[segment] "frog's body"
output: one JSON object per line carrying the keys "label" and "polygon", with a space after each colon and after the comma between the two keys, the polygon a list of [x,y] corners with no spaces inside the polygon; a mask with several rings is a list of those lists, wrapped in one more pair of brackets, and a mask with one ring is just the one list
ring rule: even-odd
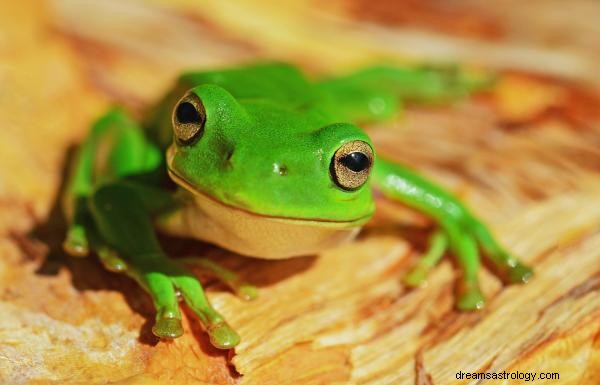
{"label": "frog's body", "polygon": [[[375,156],[370,138],[353,123],[385,120],[394,117],[402,99],[437,102],[460,96],[481,85],[481,80],[458,71],[411,68],[373,68],[344,77],[310,82],[296,68],[283,64],[259,64],[235,69],[185,74],[147,119],[144,131],[120,109],[110,111],[96,123],[81,149],[65,197],[65,207],[71,222],[65,246],[72,254],[86,254],[91,246],[108,268],[129,273],[150,293],[157,309],[155,335],[172,338],[182,334],[176,289],[200,318],[216,347],[228,348],[240,339],[208,302],[197,279],[185,268],[183,260],[168,259],[155,238],[152,221],[164,232],[203,239],[244,255],[266,258],[282,258],[313,253],[350,240],[374,213],[371,187],[432,217],[441,227],[432,238],[430,250],[407,278],[409,284],[419,284],[448,247],[456,254],[464,273],[458,307],[468,309],[480,308],[484,301],[477,284],[478,245],[512,282],[524,282],[532,273],[496,243],[485,226],[450,194],[406,168]],[[244,296],[253,297],[252,287],[238,283],[235,275],[204,259],[194,260],[218,275]],[[169,188],[169,180],[176,182],[177,189]]]}

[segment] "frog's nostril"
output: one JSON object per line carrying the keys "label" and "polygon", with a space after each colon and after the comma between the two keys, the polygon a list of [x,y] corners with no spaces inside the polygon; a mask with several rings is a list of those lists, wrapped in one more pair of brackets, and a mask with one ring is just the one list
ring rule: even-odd
{"label": "frog's nostril", "polygon": [[227,169],[232,169],[233,167],[233,159],[234,152],[233,148],[230,148],[226,150],[226,151],[223,155],[223,166]]}
{"label": "frog's nostril", "polygon": [[277,163],[274,163],[273,166],[273,172],[281,176],[283,176],[287,175],[288,170],[286,165]]}

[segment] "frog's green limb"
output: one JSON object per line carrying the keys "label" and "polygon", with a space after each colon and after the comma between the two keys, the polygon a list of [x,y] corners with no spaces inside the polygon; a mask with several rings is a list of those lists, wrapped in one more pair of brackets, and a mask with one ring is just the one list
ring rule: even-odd
{"label": "frog's green limb", "polygon": [[495,80],[495,76],[490,73],[465,69],[454,65],[427,65],[423,66],[378,66],[366,68],[347,77],[352,82],[360,83],[366,87],[378,88],[395,94],[403,100],[420,103],[444,103],[464,97],[475,91],[491,86]]}
{"label": "frog's green limb", "polygon": [[89,245],[86,227],[87,205],[87,198],[91,193],[94,183],[95,155],[98,145],[98,140],[111,128],[111,122],[117,119],[113,111],[109,111],[93,125],[88,136],[80,146],[76,154],[70,172],[70,177],[67,184],[63,198],[63,208],[68,224],[68,228],[66,238],[63,243],[63,247],[68,254],[75,256],[84,256],[88,254],[89,250]]}
{"label": "frog's green limb", "polygon": [[181,315],[178,305],[177,295],[168,274],[169,264],[155,236],[149,215],[140,198],[131,187],[118,182],[101,185],[95,190],[90,198],[89,206],[100,236],[111,248],[118,251],[128,267],[126,273],[136,280],[150,294],[157,312],[155,325],[153,329],[154,334],[160,337],[174,338],[182,334]]}
{"label": "frog's green limb", "polygon": [[241,280],[237,273],[223,267],[211,260],[206,258],[197,258],[192,257],[181,259],[181,262],[186,264],[198,266],[208,271],[224,283],[240,297],[245,300],[252,300],[258,297],[258,293],[257,289],[255,286],[242,281]]}
{"label": "frog's green limb", "polygon": [[230,348],[239,342],[239,337],[227,324],[219,313],[209,303],[197,278],[185,268],[175,261],[169,259],[162,250],[155,235],[149,212],[163,204],[160,200],[156,202],[142,198],[139,193],[144,188],[128,182],[118,181],[102,185],[96,189],[90,198],[90,209],[100,235],[108,245],[118,251],[127,266],[126,273],[138,281],[150,294],[157,311],[156,322],[152,332],[159,337],[174,338],[182,334],[181,315],[178,305],[176,290],[179,290],[184,300],[198,316],[215,346],[221,348]]}
{"label": "frog's green limb", "polygon": [[[183,328],[181,323],[182,317],[180,309],[176,290],[169,276],[162,272],[163,268],[149,269],[147,265],[138,270],[133,269],[129,269],[128,274],[134,278],[151,296],[156,311],[155,322],[152,328],[153,334],[160,338],[175,338],[180,337],[183,333]],[[158,254],[154,256],[147,256],[149,260],[153,260],[158,266],[161,262],[162,255]]]}
{"label": "frog's green limb", "polygon": [[[87,256],[89,252],[88,238],[85,225],[79,219],[74,219],[72,223],[68,227],[67,233],[64,241],[63,242],[63,248],[68,254],[72,256],[79,257]],[[75,217],[81,215],[79,212]]]}
{"label": "frog's green limb", "polygon": [[228,349],[237,345],[240,341],[240,337],[227,323],[224,319],[210,304],[206,296],[198,279],[189,273],[184,273],[172,278],[175,284],[180,291],[184,300],[190,308],[199,318],[208,334],[212,344],[217,348]]}
{"label": "frog's green limb", "polygon": [[485,299],[479,287],[478,276],[478,271],[480,267],[480,262],[477,244],[475,238],[455,223],[442,224],[448,234],[451,249],[456,256],[457,260],[462,272],[462,276],[458,286],[458,293],[457,308],[461,310],[475,310],[483,308],[485,303]]}
{"label": "frog's green limb", "polygon": [[345,76],[329,78],[317,82],[317,87],[331,104],[335,114],[346,120],[358,122],[380,121],[392,118],[397,115],[401,108],[401,102],[411,102],[425,104],[447,103],[462,98],[476,91],[490,86],[494,81],[494,76],[488,73],[462,69],[456,66],[379,66],[369,67]]}
{"label": "frog's green limb", "polygon": [[124,260],[120,257],[118,252],[113,248],[107,245],[100,236],[94,224],[91,222],[91,217],[86,227],[86,233],[89,240],[90,249],[95,252],[99,259],[99,260],[107,270],[114,272],[121,273],[126,272],[127,268],[127,265]]}
{"label": "frog's green limb", "polygon": [[429,240],[428,249],[424,255],[422,255],[416,265],[407,273],[403,279],[404,284],[410,287],[419,287],[425,280],[430,271],[434,268],[441,259],[448,247],[448,239],[445,233],[440,230],[436,230]]}
{"label": "frog's green limb", "polygon": [[223,348],[229,348],[239,341],[237,334],[224,322],[222,317],[210,306],[198,281],[188,270],[166,257],[156,238],[150,216],[174,208],[175,203],[168,191],[142,183],[161,166],[161,156],[157,146],[146,140],[139,126],[122,111],[115,109],[103,116],[94,126],[75,163],[75,170],[66,195],[66,202],[75,196],[88,204],[82,208],[82,213],[89,213],[93,223],[82,225],[101,259],[111,269],[123,271],[136,280],[150,294],[157,312],[153,333],[160,337],[175,338],[183,333],[177,291],[181,292],[184,299],[199,316],[208,332],[214,345]]}
{"label": "frog's green limb", "polygon": [[124,176],[130,174],[154,170],[161,161],[161,155],[157,148],[147,144],[142,132],[134,121],[122,110],[118,108],[113,108],[103,115],[94,123],[88,136],[80,147],[75,157],[63,198],[63,207],[68,224],[67,236],[63,244],[65,250],[72,255],[87,255],[89,248],[88,231],[89,225],[89,215],[87,205],[87,200],[93,189],[101,180]]}
{"label": "frog's green limb", "polygon": [[68,230],[63,245],[63,249],[69,254],[73,256],[86,256],[89,252],[89,244],[86,230],[87,204],[87,200],[92,188],[92,173],[93,163],[92,159],[93,143],[89,137],[81,146],[75,156],[75,161],[71,173],[71,177],[68,182],[63,199],[63,208],[67,222]]}
{"label": "frog's green limb", "polygon": [[470,211],[448,192],[412,171],[402,166],[388,161],[382,158],[377,158],[372,176],[375,184],[388,198],[395,199],[428,215],[436,220],[448,238],[448,243],[450,248],[456,256],[462,272],[462,278],[459,287],[459,298],[456,305],[461,309],[478,309],[484,305],[484,298],[479,288],[477,275],[480,265],[478,245],[482,247],[486,252],[489,258],[499,267],[508,273],[510,282],[525,282],[531,274],[531,270],[505,251],[495,240],[485,226],[469,212]]}
{"label": "frog's green limb", "polygon": [[398,115],[401,110],[401,100],[397,94],[389,89],[389,88],[363,81],[361,76],[352,76],[347,77],[327,79],[320,81],[317,85],[317,89],[321,92],[323,100],[322,107],[328,111],[330,115],[335,116],[338,120],[364,123],[369,122],[377,122],[391,119]]}

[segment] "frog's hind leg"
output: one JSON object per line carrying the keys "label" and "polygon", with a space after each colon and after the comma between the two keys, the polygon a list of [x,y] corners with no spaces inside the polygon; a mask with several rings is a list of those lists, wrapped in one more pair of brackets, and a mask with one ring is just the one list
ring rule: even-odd
{"label": "frog's hind leg", "polygon": [[457,307],[462,310],[474,310],[483,308],[485,303],[485,299],[479,287],[478,274],[480,263],[478,246],[475,238],[457,223],[441,223],[447,233],[449,238],[450,248],[456,256],[457,260],[462,272],[462,276],[458,284],[458,294]]}
{"label": "frog's hind leg", "polygon": [[239,342],[239,336],[225,321],[223,317],[210,305],[198,279],[178,261],[170,259],[166,256],[156,238],[149,213],[155,208],[147,206],[153,203],[141,198],[139,188],[125,182],[121,181],[102,185],[95,189],[89,200],[89,208],[100,235],[107,245],[118,252],[126,268],[125,272],[139,283],[151,296],[157,312],[153,333],[159,337],[172,338],[180,336],[183,332],[177,292],[180,292],[183,299],[199,318],[210,337],[212,344],[219,348],[231,348]]}
{"label": "frog's hind leg", "polygon": [[451,65],[439,66],[372,66],[344,76],[325,78],[317,82],[317,86],[331,106],[332,112],[341,118],[357,123],[365,123],[381,121],[395,117],[401,110],[401,103],[408,102],[422,104],[432,104],[447,103],[464,97],[476,91],[490,86],[495,78],[492,74],[471,70],[467,70]]}
{"label": "frog's hind leg", "polygon": [[354,74],[350,77],[368,86],[377,87],[388,90],[399,96],[403,100],[418,103],[436,103],[447,102],[462,98],[473,92],[489,86],[493,83],[495,76],[484,72],[465,69],[455,65],[416,65],[414,66],[377,66],[364,69]]}

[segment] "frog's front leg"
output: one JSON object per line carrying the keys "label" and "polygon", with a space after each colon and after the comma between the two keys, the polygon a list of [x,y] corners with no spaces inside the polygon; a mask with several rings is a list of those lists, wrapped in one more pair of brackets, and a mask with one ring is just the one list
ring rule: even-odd
{"label": "frog's front leg", "polygon": [[418,287],[424,282],[428,274],[437,264],[442,258],[448,247],[448,237],[444,232],[438,229],[430,237],[427,251],[421,256],[418,262],[406,275],[403,280],[406,285],[412,287]]}
{"label": "frog's front leg", "polygon": [[479,220],[462,204],[448,192],[412,171],[404,167],[381,158],[377,158],[373,175],[376,186],[388,197],[399,201],[428,215],[438,223],[439,231],[431,240],[429,251],[404,280],[412,287],[422,282],[426,274],[439,260],[447,247],[455,254],[462,273],[457,304],[458,308],[468,310],[481,308],[484,304],[484,298],[479,288],[478,273],[480,265],[479,246],[486,252],[485,256],[493,263],[508,283],[526,283],[532,274],[532,270],[521,263],[498,244],[484,224]]}
{"label": "frog's front leg", "polygon": [[198,317],[209,335],[212,344],[219,348],[231,348],[239,343],[239,336],[226,322],[222,316],[211,306],[198,279],[181,262],[168,258],[160,246],[155,235],[147,205],[153,203],[139,194],[140,189],[122,180],[100,186],[94,190],[89,200],[89,209],[92,216],[99,236],[109,248],[120,254],[116,261],[122,260],[126,273],[132,277],[150,294],[157,313],[153,333],[159,337],[174,338],[183,334],[178,298],[178,292],[188,306]]}

